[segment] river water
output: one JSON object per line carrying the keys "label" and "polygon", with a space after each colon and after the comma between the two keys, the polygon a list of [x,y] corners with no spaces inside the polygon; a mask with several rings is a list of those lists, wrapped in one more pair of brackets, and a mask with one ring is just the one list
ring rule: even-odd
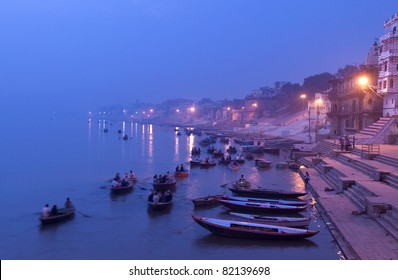
{"label": "river water", "polygon": [[[12,123],[6,122],[1,123],[0,148],[2,163],[0,174],[2,181],[0,201],[1,205],[0,257],[4,260],[98,260],[152,260],[212,260],[243,260],[247,259],[282,260],[336,260],[342,258],[339,249],[316,208],[312,207],[302,214],[313,218],[309,228],[320,230],[319,234],[305,240],[279,241],[238,239],[215,236],[194,222],[191,215],[225,218],[229,217],[227,209],[221,206],[202,209],[194,209],[191,199],[210,194],[229,193],[225,185],[239,178],[241,174],[254,183],[267,188],[301,190],[305,188],[300,176],[288,169],[276,169],[275,163],[284,159],[284,155],[279,156],[264,154],[265,158],[274,162],[274,167],[264,170],[256,168],[253,161],[246,161],[238,171],[233,171],[224,166],[218,166],[207,169],[192,168],[189,177],[178,179],[172,207],[166,212],[154,212],[148,209],[146,199],[152,186],[151,182],[154,174],[173,172],[176,166],[182,163],[187,166],[190,159],[189,151],[204,137],[176,135],[173,127],[159,126],[145,124],[116,122],[111,124],[96,120],[91,122],[83,118],[60,118],[31,116],[31,119]],[[41,227],[39,220],[41,210],[45,203],[62,205],[66,197],[70,197],[79,212],[68,222]],[[108,181],[116,172],[125,173],[132,169],[139,179],[132,192],[122,195],[111,195]],[[121,140],[119,129],[129,136],[128,140]],[[225,148],[224,144],[217,143],[215,148]],[[109,132],[104,134],[104,128],[108,128]]]}

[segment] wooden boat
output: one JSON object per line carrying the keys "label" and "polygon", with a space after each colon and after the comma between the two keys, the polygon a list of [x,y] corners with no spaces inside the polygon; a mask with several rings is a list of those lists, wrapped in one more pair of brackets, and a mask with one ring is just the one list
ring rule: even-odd
{"label": "wooden boat", "polygon": [[276,168],[281,169],[287,168],[288,167],[288,163],[286,162],[279,162],[275,164]]}
{"label": "wooden boat", "polygon": [[169,208],[172,204],[172,200],[168,202],[160,202],[156,203],[148,201],[148,207],[153,210],[158,211],[164,210]]}
{"label": "wooden boat", "polygon": [[251,221],[261,222],[269,224],[281,226],[296,227],[305,227],[309,225],[311,218],[305,217],[284,217],[272,216],[256,215],[241,213],[234,212],[230,212],[231,215],[246,219],[253,220]]}
{"label": "wooden boat", "polygon": [[202,168],[206,168],[216,166],[217,162],[214,160],[210,159],[208,160],[204,160],[200,162],[200,167]]}
{"label": "wooden boat", "polygon": [[237,188],[229,188],[231,192],[232,192],[237,195],[242,196],[250,197],[271,198],[295,198],[306,195],[308,193],[306,192],[298,192],[282,190],[263,189],[259,188],[257,189]]}
{"label": "wooden boat", "polygon": [[190,166],[200,166],[201,160],[197,159],[198,160],[190,160]]}
{"label": "wooden boat", "polygon": [[224,196],[222,195],[208,195],[208,196],[192,199],[192,201],[195,207],[199,207],[210,206],[218,205],[220,204],[218,200],[222,198]]}
{"label": "wooden boat", "polygon": [[243,201],[250,202],[270,203],[277,204],[288,205],[297,206],[301,206],[308,205],[308,202],[303,200],[298,199],[294,200],[275,199],[267,198],[262,198],[248,197],[230,196],[224,195],[222,199],[227,200]]}
{"label": "wooden boat", "polygon": [[125,193],[131,191],[133,189],[133,185],[135,184],[132,183],[130,184],[126,185],[128,186],[123,186],[111,187],[111,192],[116,194],[117,193]]}
{"label": "wooden boat", "polygon": [[166,191],[175,186],[176,185],[176,181],[175,178],[170,178],[166,180],[168,181],[162,182],[155,182],[154,181],[153,186],[156,191]]}
{"label": "wooden boat", "polygon": [[231,162],[231,160],[227,159],[229,160],[225,159],[224,160],[220,159],[222,160],[218,160],[219,165],[229,165]]}
{"label": "wooden boat", "polygon": [[58,208],[58,214],[54,215],[51,215],[47,217],[40,217],[40,220],[42,224],[51,224],[63,221],[69,219],[73,217],[75,213],[75,211],[73,208],[69,209],[64,208],[60,208],[59,210]]}
{"label": "wooden boat", "polygon": [[189,171],[187,170],[183,171],[175,171],[174,176],[177,177],[181,177],[179,178],[183,177],[187,177],[189,175]]}
{"label": "wooden boat", "polygon": [[214,234],[222,236],[246,238],[267,239],[301,239],[310,237],[318,233],[320,231],[316,231],[307,229],[301,229],[290,227],[285,227],[267,224],[244,222],[232,220],[226,220],[203,217],[193,215],[192,218],[200,225]]}
{"label": "wooden boat", "polygon": [[290,162],[288,165],[289,169],[296,170],[300,169],[300,165],[294,162]]}
{"label": "wooden boat", "polygon": [[262,158],[256,158],[255,161],[256,166],[263,168],[268,168],[272,167],[272,162],[270,161],[268,161]]}
{"label": "wooden boat", "polygon": [[281,205],[283,204],[265,203],[259,202],[226,200],[222,199],[218,201],[223,205],[233,210],[241,212],[260,213],[285,213],[283,214],[296,213],[307,209],[308,205],[301,206]]}

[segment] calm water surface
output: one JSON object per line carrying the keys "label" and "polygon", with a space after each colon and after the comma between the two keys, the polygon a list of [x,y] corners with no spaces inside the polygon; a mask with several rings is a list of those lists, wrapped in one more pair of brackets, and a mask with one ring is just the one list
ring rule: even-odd
{"label": "calm water surface", "polygon": [[[304,185],[298,174],[287,169],[279,170],[274,167],[266,170],[258,170],[252,161],[247,161],[237,173],[221,165],[208,169],[192,168],[189,177],[178,179],[172,208],[165,212],[153,212],[148,210],[146,200],[152,186],[151,179],[154,174],[173,172],[176,166],[182,163],[186,164],[190,159],[189,151],[194,146],[198,146],[201,137],[176,136],[174,128],[130,123],[116,123],[109,125],[97,121],[89,122],[83,119],[57,119],[43,118],[36,121],[28,120],[10,124],[6,122],[1,123],[3,129],[0,138],[0,149],[2,161],[0,176],[2,180],[1,195],[1,210],[0,259],[140,259],[276,259],[329,260],[340,259],[339,250],[325,224],[314,207],[302,214],[313,218],[309,228],[321,230],[319,234],[306,240],[296,241],[276,241],[235,239],[215,236],[195,223],[191,219],[192,214],[220,218],[228,218],[227,209],[221,206],[195,210],[190,199],[210,194],[228,193],[228,189],[222,186],[237,179],[242,174],[256,184],[270,188],[304,190]],[[66,197],[70,197],[79,211],[89,217],[77,213],[73,219],[64,223],[42,227],[39,221],[41,209],[45,203],[62,205]],[[133,191],[124,195],[111,195],[108,180],[117,172],[123,173],[133,170],[139,179]],[[130,138],[126,141],[121,140],[117,129],[123,129]],[[276,163],[285,157],[265,155],[266,158]],[[103,132],[104,127],[110,128],[108,133]],[[216,148],[226,147],[218,142]]]}

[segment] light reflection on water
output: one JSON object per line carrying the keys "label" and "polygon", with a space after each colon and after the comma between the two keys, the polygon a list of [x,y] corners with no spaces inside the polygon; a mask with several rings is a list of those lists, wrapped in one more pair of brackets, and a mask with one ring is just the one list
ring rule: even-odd
{"label": "light reflection on water", "polygon": [[[308,240],[285,242],[234,239],[215,236],[193,222],[191,214],[220,218],[230,218],[226,208],[219,206],[211,208],[194,209],[191,199],[211,194],[231,193],[225,185],[238,179],[242,174],[256,185],[277,189],[305,190],[305,186],[298,174],[287,169],[276,169],[275,164],[284,159],[273,155],[263,155],[275,166],[270,169],[258,169],[252,161],[246,161],[236,173],[226,166],[218,166],[206,169],[191,168],[189,178],[178,178],[173,205],[167,212],[154,212],[148,209],[146,200],[150,190],[153,175],[168,171],[173,172],[176,165],[190,161],[190,151],[200,139],[196,136],[176,135],[173,128],[140,124],[125,125],[126,133],[131,139],[123,141],[117,131],[121,123],[108,124],[101,120],[98,126],[87,125],[86,121],[76,122],[65,120],[47,127],[43,124],[43,131],[49,130],[54,137],[43,144],[42,133],[33,134],[31,141],[24,143],[33,153],[25,155],[23,165],[9,152],[14,147],[7,147],[1,151],[9,163],[2,175],[3,183],[15,187],[3,189],[1,199],[1,219],[8,226],[0,232],[0,256],[4,259],[245,259],[339,259],[338,250],[327,228],[314,207],[302,214],[312,217],[311,228],[319,228],[321,233]],[[67,196],[71,197],[77,208],[88,217],[78,214],[70,221],[49,227],[41,227],[38,221],[40,211],[44,203],[62,203]],[[117,172],[124,173],[132,169],[139,179],[133,191],[124,195],[110,195],[108,180]],[[24,174],[32,174],[27,178],[15,179],[23,167],[29,167]],[[217,143],[214,147],[225,149],[228,145]],[[110,128],[108,133],[103,132],[105,126]],[[203,149],[202,159],[206,154],[207,149]]]}

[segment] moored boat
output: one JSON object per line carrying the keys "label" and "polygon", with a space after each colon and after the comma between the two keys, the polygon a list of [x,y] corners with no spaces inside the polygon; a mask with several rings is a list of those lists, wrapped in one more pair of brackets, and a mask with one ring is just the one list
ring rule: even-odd
{"label": "moored boat", "polygon": [[299,192],[282,190],[264,189],[260,188],[256,189],[238,188],[229,188],[231,192],[232,192],[237,195],[242,196],[250,197],[271,198],[296,198],[301,196],[305,196],[308,192]]}
{"label": "moored boat", "polygon": [[261,222],[274,225],[292,227],[305,227],[309,225],[311,218],[307,217],[288,217],[272,216],[268,216],[251,214],[232,212],[230,212],[231,215],[239,217],[245,219],[247,219],[258,222]]}
{"label": "moored boat", "polygon": [[262,239],[301,239],[310,237],[318,233],[319,231],[289,227],[285,227],[273,225],[256,223],[244,222],[232,220],[226,220],[197,216],[193,215],[192,218],[200,225],[214,234],[229,237],[251,238]]}
{"label": "moored boat", "polygon": [[301,206],[281,205],[283,204],[268,203],[245,201],[240,201],[226,200],[220,199],[219,202],[230,209],[235,210],[240,212],[261,213],[283,213],[287,214],[288,213],[296,213],[303,210],[307,209],[308,205]]}
{"label": "moored boat", "polygon": [[217,162],[216,160],[211,159],[207,159],[200,162],[200,167],[202,168],[206,168],[216,166]]}
{"label": "moored boat", "polygon": [[208,195],[208,196],[192,199],[192,201],[195,207],[201,207],[208,206],[219,205],[219,201],[217,201],[223,197],[223,195]]}
{"label": "moored boat", "polygon": [[244,201],[249,202],[271,203],[278,204],[286,205],[299,206],[308,205],[308,202],[303,200],[298,199],[294,200],[275,199],[267,198],[258,198],[252,197],[232,196],[225,196],[227,195],[223,196],[223,199],[228,200]]}
{"label": "moored boat", "polygon": [[268,168],[272,167],[272,162],[270,161],[268,161],[262,158],[256,158],[255,161],[256,166],[263,168]]}
{"label": "moored boat", "polygon": [[74,208],[60,208],[59,210],[58,208],[58,213],[54,215],[52,215],[45,217],[40,217],[40,220],[42,224],[51,224],[63,221],[71,218],[74,216],[75,210]]}

